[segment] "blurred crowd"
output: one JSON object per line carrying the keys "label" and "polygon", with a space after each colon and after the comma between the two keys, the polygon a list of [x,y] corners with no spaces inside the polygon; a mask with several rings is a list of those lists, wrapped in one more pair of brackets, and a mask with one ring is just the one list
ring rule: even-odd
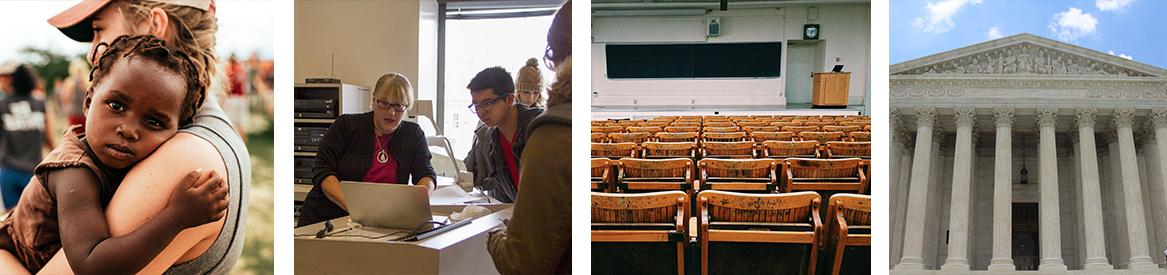
{"label": "blurred crowd", "polygon": [[[31,97],[45,104],[47,114],[43,117],[53,127],[48,132],[57,135],[71,125],[83,124],[84,120],[83,107],[86,92],[89,88],[89,77],[90,65],[82,58],[78,57],[65,62],[46,62],[42,64],[23,63],[12,61],[4,61],[0,67],[0,100],[12,95],[16,91],[11,83],[32,83]],[[266,131],[270,126],[270,118],[273,112],[274,62],[270,59],[261,59],[253,52],[243,59],[232,53],[221,66],[220,73],[213,86],[219,86],[210,90],[225,91],[219,98],[220,104],[229,115],[242,136],[252,133]]]}

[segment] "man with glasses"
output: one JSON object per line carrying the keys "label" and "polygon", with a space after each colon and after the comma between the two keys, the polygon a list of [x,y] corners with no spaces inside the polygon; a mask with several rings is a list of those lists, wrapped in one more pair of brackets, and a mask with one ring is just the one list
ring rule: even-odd
{"label": "man with glasses", "polygon": [[466,168],[474,174],[474,184],[492,197],[505,203],[513,203],[516,199],[521,180],[518,173],[519,159],[525,146],[527,137],[526,128],[530,121],[543,112],[542,108],[531,108],[521,104],[516,104],[516,99],[514,82],[509,72],[500,67],[491,67],[480,72],[472,79],[467,87],[472,97],[472,103],[467,107],[478,116],[482,123],[476,130],[471,149],[465,160]]}

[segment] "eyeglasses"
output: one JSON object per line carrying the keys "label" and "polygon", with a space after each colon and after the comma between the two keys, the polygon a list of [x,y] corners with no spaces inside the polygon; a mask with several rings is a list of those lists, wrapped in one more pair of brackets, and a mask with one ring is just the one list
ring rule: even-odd
{"label": "eyeglasses", "polygon": [[485,110],[490,110],[493,106],[495,104],[500,100],[506,97],[495,97],[495,98],[484,100],[480,102],[476,103],[472,103],[466,107],[472,112],[479,113]]}
{"label": "eyeglasses", "polygon": [[374,107],[383,110],[392,110],[398,112],[405,112],[408,108],[408,106],[401,104],[391,103],[387,101],[375,100]]}

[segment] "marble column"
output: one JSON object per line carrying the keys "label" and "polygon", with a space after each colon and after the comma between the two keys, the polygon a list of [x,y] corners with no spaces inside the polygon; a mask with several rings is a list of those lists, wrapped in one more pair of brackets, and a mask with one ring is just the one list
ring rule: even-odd
{"label": "marble column", "polygon": [[[931,167],[932,139],[935,116],[935,108],[918,108],[916,112],[917,128],[910,184],[908,192],[908,205],[922,205],[927,203],[928,198],[929,180]],[[904,242],[900,263],[895,266],[895,270],[922,270],[924,267],[922,255],[923,251],[924,229],[926,222],[926,207],[907,207],[905,219]]]}
{"label": "marble column", "polygon": [[1132,129],[1134,109],[1116,109],[1114,115],[1114,120],[1119,145],[1120,165],[1122,177],[1122,186],[1125,202],[1128,241],[1130,252],[1130,258],[1129,265],[1131,269],[1154,269],[1158,267],[1152,263],[1148,253],[1146,228],[1137,160]]}
{"label": "marble column", "polygon": [[[1150,197],[1167,198],[1167,109],[1157,109],[1151,112],[1151,119],[1153,122],[1153,130],[1155,155],[1157,160],[1152,168],[1159,171],[1158,183],[1160,194],[1152,194]],[[1159,233],[1167,232],[1167,228],[1156,231]],[[1165,241],[1167,241],[1167,237],[1161,236]],[[1166,207],[1161,209],[1167,210]]]}
{"label": "marble column", "polygon": [[1084,269],[1089,270],[1108,270],[1113,268],[1106,257],[1105,238],[1103,227],[1102,206],[1100,185],[1094,128],[1096,110],[1091,108],[1081,108],[1075,112],[1078,129],[1080,160],[1082,191],[1082,203],[1084,224],[1086,255]]}
{"label": "marble column", "polygon": [[994,115],[996,128],[995,147],[993,216],[993,227],[992,256],[988,271],[1008,271],[1015,270],[1011,252],[1012,238],[1011,224],[1012,220],[1012,186],[1011,182],[1012,164],[1011,146],[1012,142],[1011,130],[1014,119],[1014,110],[1010,108],[994,108]]}
{"label": "marble column", "polygon": [[948,257],[941,269],[952,271],[969,271],[968,251],[969,213],[969,205],[971,190],[972,132],[976,116],[974,107],[959,107],[954,110],[957,129],[956,134],[949,219]]}
{"label": "marble column", "polygon": [[[888,114],[889,125],[888,130],[889,136],[892,143],[892,151],[889,166],[889,185],[890,208],[890,218],[892,218],[892,234],[890,234],[890,247],[892,252],[889,259],[900,259],[900,245],[903,245],[902,237],[903,231],[903,225],[902,221],[903,213],[899,211],[903,201],[904,185],[900,180],[900,175],[904,167],[902,160],[904,151],[906,151],[906,140],[900,139],[900,129],[903,125],[903,121],[900,117],[900,111],[893,107]],[[895,267],[895,261],[888,261],[888,269]]]}
{"label": "marble column", "polygon": [[1039,269],[1043,271],[1063,271],[1068,270],[1061,256],[1061,235],[1059,196],[1056,144],[1055,129],[1057,118],[1057,108],[1039,108],[1037,112],[1038,122],[1040,129],[1040,143],[1039,147],[1040,171],[1040,221],[1041,257]]}

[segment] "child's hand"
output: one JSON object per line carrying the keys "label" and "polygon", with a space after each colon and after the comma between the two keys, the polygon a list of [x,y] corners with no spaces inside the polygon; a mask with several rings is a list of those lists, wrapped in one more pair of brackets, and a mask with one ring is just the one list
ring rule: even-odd
{"label": "child's hand", "polygon": [[204,172],[199,169],[188,174],[171,196],[168,207],[171,211],[174,223],[182,228],[190,228],[214,221],[222,218],[229,203],[227,198],[228,188],[223,181],[213,170]]}

